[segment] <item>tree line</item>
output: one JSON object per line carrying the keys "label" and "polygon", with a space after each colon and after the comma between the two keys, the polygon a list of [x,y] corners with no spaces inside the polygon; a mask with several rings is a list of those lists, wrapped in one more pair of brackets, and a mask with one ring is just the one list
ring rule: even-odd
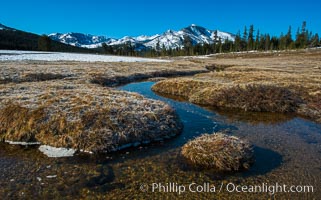
{"label": "tree line", "polygon": [[156,48],[141,48],[137,45],[133,45],[129,42],[125,44],[117,46],[110,46],[104,43],[103,44],[101,50],[104,53],[108,54],[132,56],[143,56],[147,57],[168,56],[182,56],[205,55],[209,54],[233,52],[250,51],[287,50],[319,47],[321,44],[318,33],[313,34],[312,32],[307,29],[307,25],[305,21],[302,21],[302,26],[298,28],[294,37],[292,35],[292,28],[290,25],[286,34],[281,33],[280,36],[273,36],[266,33],[262,33],[258,30],[255,30],[253,25],[250,25],[248,29],[245,25],[242,34],[239,30],[235,36],[235,40],[233,41],[219,37],[216,30],[214,33],[213,43],[211,44],[203,43],[205,44],[195,44],[189,36],[185,36],[183,40],[183,47],[179,48],[167,49],[164,45],[156,44]]}

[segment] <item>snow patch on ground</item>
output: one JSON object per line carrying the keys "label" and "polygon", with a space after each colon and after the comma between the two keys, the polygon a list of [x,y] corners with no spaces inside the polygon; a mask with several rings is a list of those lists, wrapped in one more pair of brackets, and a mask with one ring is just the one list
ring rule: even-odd
{"label": "snow patch on ground", "polygon": [[77,150],[72,149],[62,148],[58,148],[46,145],[41,145],[39,148],[40,151],[49,157],[69,157],[73,156],[76,151]]}
{"label": "snow patch on ground", "polygon": [[50,52],[28,51],[5,50],[0,50],[0,61],[16,61],[27,60],[50,61],[71,61],[94,62],[171,62],[167,60],[156,59],[152,59],[136,57],[115,56],[107,55],[86,54],[76,53],[70,53]]}

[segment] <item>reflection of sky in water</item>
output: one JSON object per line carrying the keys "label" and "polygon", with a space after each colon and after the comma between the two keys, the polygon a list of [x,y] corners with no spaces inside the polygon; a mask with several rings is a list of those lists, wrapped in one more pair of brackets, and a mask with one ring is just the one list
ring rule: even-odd
{"label": "reflection of sky in water", "polygon": [[151,87],[155,82],[141,82],[139,83],[134,83],[119,87],[119,89],[138,93],[148,98],[160,100],[169,104],[175,109],[184,125],[184,129],[182,135],[184,139],[181,141],[177,141],[179,146],[187,141],[185,140],[191,139],[203,133],[212,133],[224,129],[229,128],[233,128],[222,124],[220,124],[212,119],[218,115],[214,113],[216,112],[212,112],[193,104],[188,102],[181,102],[159,96],[154,93],[151,89]]}

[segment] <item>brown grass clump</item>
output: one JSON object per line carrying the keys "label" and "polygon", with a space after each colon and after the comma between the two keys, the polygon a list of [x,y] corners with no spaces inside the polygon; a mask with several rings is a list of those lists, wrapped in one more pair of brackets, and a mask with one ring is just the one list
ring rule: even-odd
{"label": "brown grass clump", "polygon": [[[226,87],[216,91],[211,89],[211,93],[205,96],[210,96],[207,100],[205,104],[218,107],[233,108],[241,109],[245,111],[268,112],[278,112],[282,113],[289,112],[294,112],[302,101],[299,96],[290,90],[286,88],[278,86],[270,85],[247,84],[245,85],[238,85],[230,87]],[[196,101],[192,99],[191,101]]]}
{"label": "brown grass clump", "polygon": [[164,80],[157,83],[152,87],[153,90],[160,93],[181,96],[186,98],[191,102],[204,105],[217,107],[232,108],[240,109],[245,111],[268,112],[279,112],[283,113],[288,112],[294,112],[302,101],[298,94],[285,87],[268,84],[231,84],[218,81],[220,80],[210,81],[204,81],[198,77],[194,78],[181,78]]}
{"label": "brown grass clump", "polygon": [[248,142],[243,141],[238,138],[233,136],[229,136],[221,133],[215,133],[213,134],[205,134],[192,140],[185,144],[182,148],[181,154],[188,162],[197,167],[208,168],[214,168],[223,171],[235,171],[243,169],[248,169],[253,162],[253,150],[251,146]]}
{"label": "brown grass clump", "polygon": [[160,81],[153,85],[152,90],[157,92],[160,93],[175,95],[180,96],[187,98],[191,95],[203,88],[207,87],[212,84],[210,83],[205,81],[201,81],[188,78],[176,78],[172,79],[168,79],[163,81]]}
{"label": "brown grass clump", "polygon": [[74,84],[70,88],[67,82],[60,82],[45,82],[42,84],[26,83],[12,87],[6,87],[0,90],[0,112],[0,138],[11,141],[22,142],[39,142],[44,145],[69,148],[94,152],[100,152],[113,151],[136,144],[148,142],[161,139],[168,138],[180,133],[182,126],[175,112],[171,107],[164,103],[159,101],[147,99],[138,94],[114,90],[89,84]]}

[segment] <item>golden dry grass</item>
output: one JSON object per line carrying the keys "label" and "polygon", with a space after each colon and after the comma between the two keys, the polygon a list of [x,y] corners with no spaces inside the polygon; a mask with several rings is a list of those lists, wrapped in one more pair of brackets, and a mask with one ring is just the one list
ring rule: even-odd
{"label": "golden dry grass", "polygon": [[321,108],[319,99],[321,98],[321,50],[310,50],[308,51],[288,52],[266,53],[257,53],[227,54],[215,56],[200,61],[205,66],[218,67],[223,70],[213,71],[209,73],[198,74],[192,77],[188,77],[164,80],[159,82],[152,87],[154,91],[162,93],[182,96],[195,103],[220,107],[235,108],[252,111],[289,112],[295,112],[301,115],[309,117],[321,123]]}
{"label": "golden dry grass", "polygon": [[36,142],[57,147],[65,147],[85,150],[94,152],[113,151],[118,149],[125,145],[146,142],[171,137],[177,134],[181,131],[182,126],[177,116],[172,108],[166,104],[159,101],[147,99],[138,94],[120,91],[115,90],[92,84],[82,84],[65,80],[58,80],[54,81],[46,81],[39,84],[32,82],[16,84],[6,84],[0,90],[0,139],[5,140],[32,142]]}
{"label": "golden dry grass", "polygon": [[184,158],[190,163],[198,167],[207,168],[214,168],[223,171],[236,171],[242,169],[248,169],[253,162],[253,150],[251,146],[248,142],[240,140],[239,138],[233,136],[229,136],[222,133],[214,133],[212,134],[204,134],[190,141],[183,146],[181,153]]}
{"label": "golden dry grass", "polygon": [[320,88],[321,82],[321,50],[310,51],[290,52],[264,54],[236,54],[220,55],[204,59],[195,57],[177,58],[168,63],[115,63],[55,62],[27,61],[11,62],[0,62],[0,136],[3,140],[36,141],[58,147],[69,147],[93,151],[104,151],[115,150],[121,145],[170,136],[179,132],[181,125],[176,115],[172,109],[161,102],[146,99],[136,94],[116,91],[93,83],[110,86],[156,77],[186,75],[211,70],[210,73],[197,74],[191,77],[167,79],[156,84],[153,89],[159,92],[183,96],[195,103],[258,111],[295,112],[321,122]]}
{"label": "golden dry grass", "polygon": [[122,92],[92,83],[108,86],[112,86],[145,79],[164,76],[190,75],[207,70],[197,64],[187,61],[177,61],[169,63],[127,63],[123,62],[115,63],[108,63],[98,62],[94,63],[78,62],[59,62],[25,61],[14,62],[10,61],[2,61],[0,65],[0,139],[17,141],[36,142],[57,147],[67,147],[95,152],[111,151],[134,144],[172,137],[181,131],[182,125],[174,111],[167,105],[159,101],[150,100],[134,93]]}
{"label": "golden dry grass", "polygon": [[197,63],[182,60],[173,62],[155,63],[151,62],[147,63],[136,62],[138,63],[113,62],[109,63],[97,62],[93,63],[81,62],[68,62],[64,61],[56,62],[32,61],[4,61],[0,62],[0,85],[11,82],[16,83],[30,81],[42,81],[54,79],[76,79],[83,82],[87,82],[99,78],[113,80],[127,79],[127,82],[135,81],[134,77],[138,79],[144,75],[146,79],[149,78],[163,76],[174,76],[188,74],[192,75],[198,72],[206,72],[207,70],[202,66]]}

